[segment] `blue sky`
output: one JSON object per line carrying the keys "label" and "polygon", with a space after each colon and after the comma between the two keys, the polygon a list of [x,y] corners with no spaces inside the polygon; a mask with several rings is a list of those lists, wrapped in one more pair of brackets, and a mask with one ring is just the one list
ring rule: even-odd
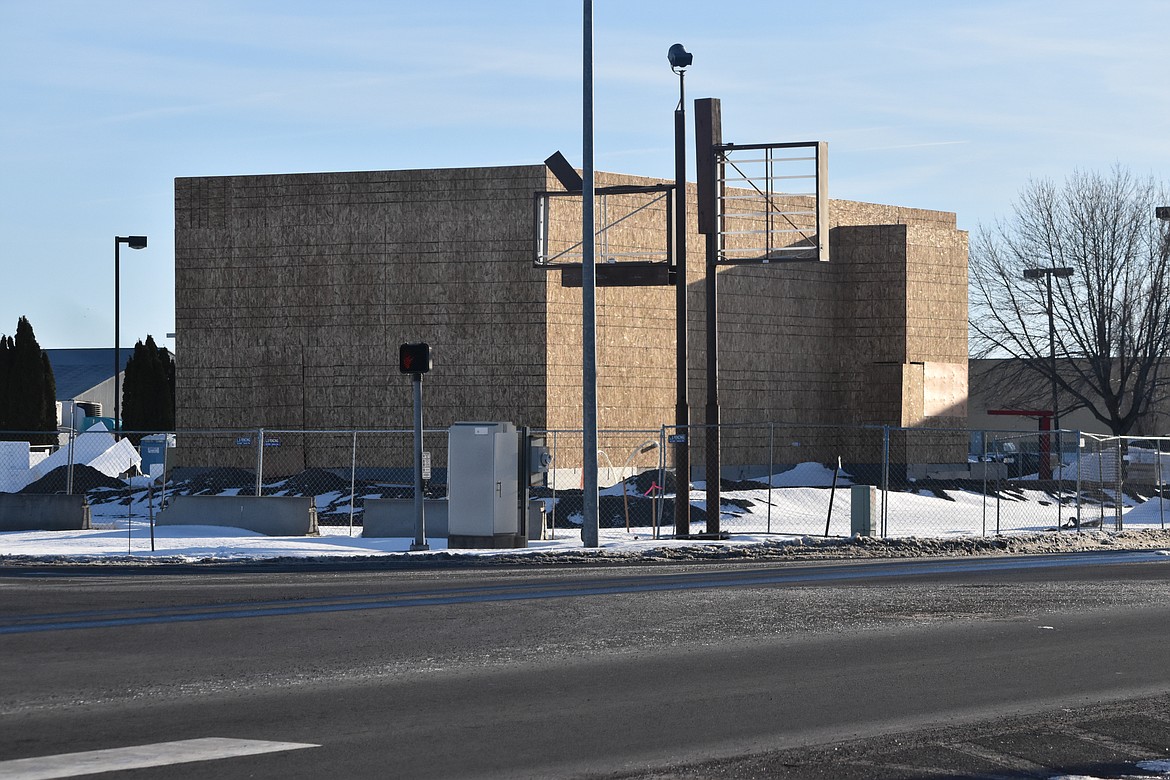
{"label": "blue sky", "polygon": [[[577,0],[429,0],[107,2],[0,0],[0,101],[0,208],[5,276],[0,292],[0,333],[14,333],[17,317],[28,316],[45,348],[110,346],[113,339],[113,236],[146,233],[150,247],[122,253],[122,345],[151,334],[161,341],[173,328],[173,179],[182,176],[532,164],[560,148],[575,165],[581,161],[581,2]],[[597,169],[671,178],[676,79],[664,58],[670,44],[681,41],[696,57],[687,78],[688,98],[721,97],[725,141],[740,143],[821,140],[829,142],[831,197],[954,211],[962,228],[973,230],[1005,215],[1026,180],[1120,165],[1170,181],[1170,61],[1166,44],[1170,4],[1164,0],[849,1],[744,0],[722,4],[696,0],[595,0],[596,158]]]}

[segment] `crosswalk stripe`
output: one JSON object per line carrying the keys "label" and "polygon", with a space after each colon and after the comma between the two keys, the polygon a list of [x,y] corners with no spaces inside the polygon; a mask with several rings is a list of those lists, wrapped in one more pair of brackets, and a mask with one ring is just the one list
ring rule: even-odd
{"label": "crosswalk stripe", "polygon": [[164,766],[183,763],[212,760],[317,747],[316,744],[281,742],[210,737],[121,748],[90,751],[31,758],[0,761],[0,780],[48,780],[81,776],[105,772]]}

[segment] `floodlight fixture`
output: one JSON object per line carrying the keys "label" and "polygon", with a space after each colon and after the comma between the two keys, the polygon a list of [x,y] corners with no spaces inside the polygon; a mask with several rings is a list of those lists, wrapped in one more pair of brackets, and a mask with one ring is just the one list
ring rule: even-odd
{"label": "floodlight fixture", "polygon": [[1049,268],[1026,268],[1023,272],[1023,278],[1031,280],[1035,280],[1047,277],[1065,278],[1069,278],[1074,274],[1074,269],[1070,267],[1053,267]]}
{"label": "floodlight fixture", "polygon": [[548,169],[569,192],[580,192],[583,188],[583,179],[576,171],[560,151],[556,151],[550,157],[545,160],[545,164]]}
{"label": "floodlight fixture", "polygon": [[676,43],[671,46],[668,51],[668,60],[673,71],[679,73],[687,67],[691,65],[693,61],[693,55],[685,50],[684,46],[680,43]]}

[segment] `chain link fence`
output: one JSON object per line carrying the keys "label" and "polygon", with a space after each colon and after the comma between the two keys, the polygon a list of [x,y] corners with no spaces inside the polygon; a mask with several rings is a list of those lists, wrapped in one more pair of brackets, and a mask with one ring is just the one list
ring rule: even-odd
{"label": "chain link fence", "polygon": [[666,427],[666,438],[686,434],[695,489],[691,499],[706,511],[706,470],[712,447],[719,446],[720,530],[736,533],[848,536],[854,532],[852,486],[873,486],[879,490],[876,531],[881,536],[961,536],[1109,528],[1166,528],[1166,483],[1170,475],[1170,438],[1100,437],[1073,431],[982,431],[864,426],[823,426],[774,424],[720,426],[717,440],[705,426]]}
{"label": "chain link fence", "polygon": [[[598,431],[599,525],[653,538],[675,534],[675,499],[680,487],[687,489],[691,534],[708,529],[706,478],[710,448],[718,445],[720,481],[719,528],[733,534],[852,536],[852,487],[875,486],[879,519],[873,531],[880,536],[961,536],[1044,531],[1073,532],[1086,529],[1165,528],[1170,470],[1170,437],[1103,437],[1072,431],[1028,432],[769,423],[720,426],[717,437],[705,426]],[[413,496],[413,430],[196,430],[112,434],[100,428],[59,434],[57,444],[40,444],[45,432],[7,433],[8,441],[0,441],[0,492],[85,494],[97,528],[151,524],[156,513],[174,495],[313,496],[320,524],[359,533],[365,500]],[[560,529],[579,528],[583,520],[583,438],[581,430],[540,430],[553,460],[544,485],[531,488],[531,498],[542,500],[553,538]],[[447,496],[447,430],[424,431],[423,486],[428,499]],[[674,464],[681,447],[688,449],[690,480],[681,479]]]}
{"label": "chain link fence", "polygon": [[1079,493],[1085,510],[1079,520],[1082,527],[1112,528],[1116,530],[1127,528],[1165,528],[1170,509],[1167,505],[1167,483],[1170,479],[1170,437],[1113,437],[1082,434],[1078,442],[1076,459]]}
{"label": "chain link fence", "polygon": [[[656,538],[672,529],[674,483],[672,474],[667,473],[663,457],[667,448],[663,429],[603,430],[598,432],[597,453],[599,498],[598,503],[599,526],[603,528],[624,528]],[[583,522],[584,450],[583,435],[581,430],[548,430],[538,432],[544,436],[553,460],[543,487],[531,489],[532,498],[543,499],[549,525],[554,539],[558,528],[579,528]]]}

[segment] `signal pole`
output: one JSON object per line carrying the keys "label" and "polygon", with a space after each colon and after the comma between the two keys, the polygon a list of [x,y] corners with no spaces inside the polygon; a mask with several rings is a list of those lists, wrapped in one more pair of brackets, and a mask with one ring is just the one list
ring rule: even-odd
{"label": "signal pole", "polygon": [[414,425],[414,503],[416,532],[414,541],[410,547],[410,551],[423,551],[431,549],[426,541],[422,471],[423,465],[422,378],[423,373],[428,372],[432,366],[432,359],[430,347],[427,343],[401,344],[399,368],[401,373],[408,373],[412,376]]}
{"label": "signal pole", "polygon": [[673,44],[668,53],[668,59],[674,72],[679,76],[679,102],[674,113],[675,159],[675,202],[674,249],[676,272],[676,380],[675,449],[674,454],[676,479],[674,512],[676,537],[690,535],[690,488],[688,372],[688,325],[687,302],[688,290],[687,267],[687,210],[685,100],[685,68],[692,63],[693,55],[687,52],[681,44]]}

